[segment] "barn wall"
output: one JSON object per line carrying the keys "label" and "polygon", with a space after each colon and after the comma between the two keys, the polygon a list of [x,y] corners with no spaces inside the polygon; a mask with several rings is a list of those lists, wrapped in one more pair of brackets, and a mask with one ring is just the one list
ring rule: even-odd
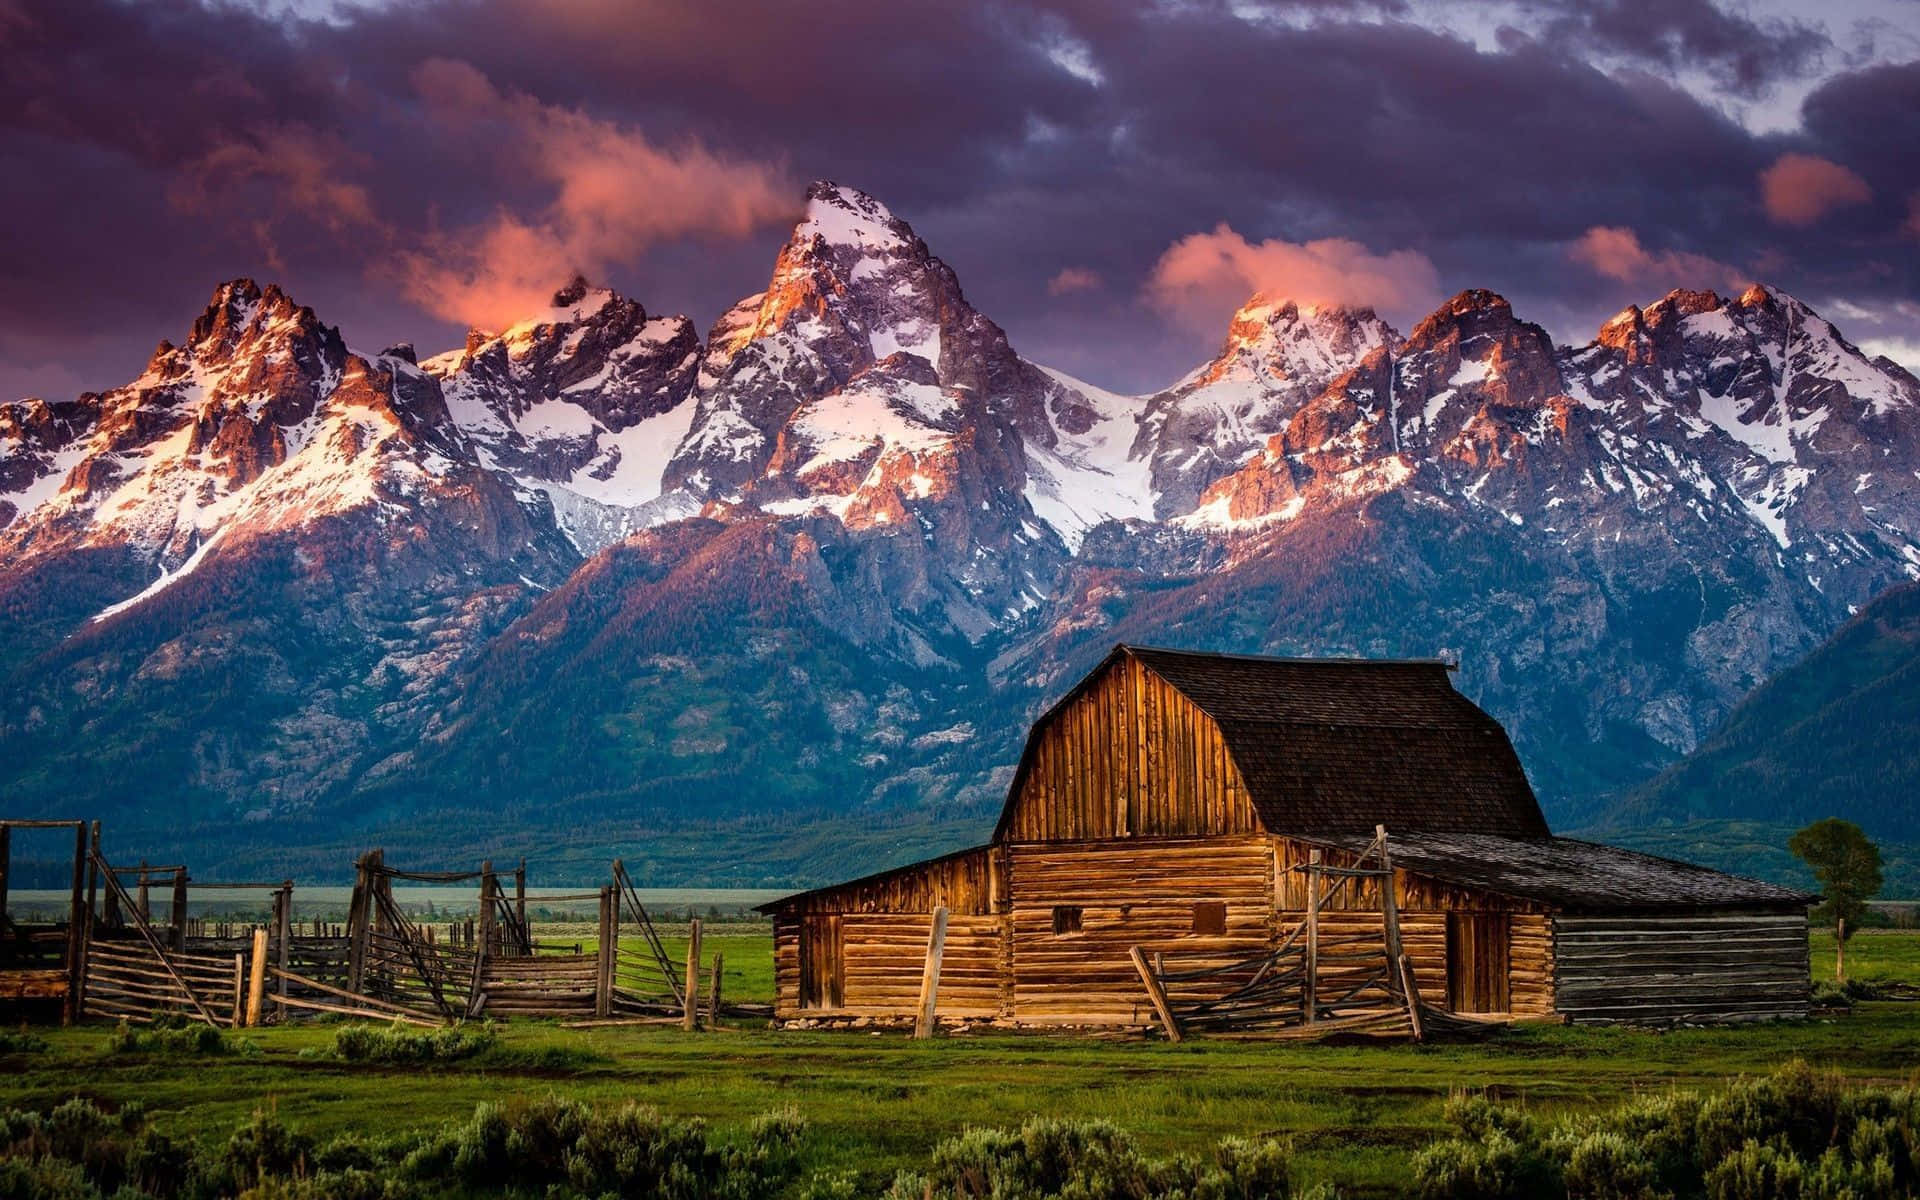
{"label": "barn wall", "polygon": [[784,1018],[793,1016],[798,1012],[800,1004],[799,957],[800,923],[798,914],[782,909],[773,916],[773,932],[776,1016]]}
{"label": "barn wall", "polygon": [[1576,1023],[1624,1023],[1719,1022],[1804,1017],[1808,1012],[1810,990],[1806,915],[1802,912],[1748,912],[1677,915],[1632,915],[1558,916],[1553,923],[1556,1001],[1559,1011]]}
{"label": "barn wall", "polygon": [[[916,1014],[932,917],[930,913],[848,915],[843,922],[845,953],[844,1012],[855,1015],[908,1018]],[[998,1015],[1000,999],[999,972],[1002,919],[995,916],[950,916],[945,939],[936,1008],[939,1016],[991,1018]]]}
{"label": "barn wall", "polygon": [[1018,842],[1257,833],[1262,828],[1214,720],[1135,659],[1122,657],[1101,678],[1038,730],[1001,832],[1005,840]]}
{"label": "barn wall", "polygon": [[[938,1013],[957,1017],[998,1016],[1003,994],[1004,920],[995,910],[1004,853],[984,847],[793,898],[776,910],[773,921],[776,1016],[783,1018],[828,1014],[907,1017],[915,1014],[933,908],[947,906],[949,918],[938,999]],[[840,914],[842,1004],[837,1008],[801,1009],[802,931],[805,917]]]}
{"label": "barn wall", "polygon": [[[1041,843],[1010,846],[1009,887],[1012,929],[1012,1015],[1024,1024],[1145,1023],[1152,1019],[1144,987],[1129,957],[1132,947],[1164,952],[1178,970],[1204,969],[1251,957],[1271,946],[1273,861],[1270,841],[1261,837],[1136,840],[1114,843]],[[1225,903],[1225,934],[1197,935],[1192,932],[1196,902]],[[1055,906],[1079,908],[1080,930],[1063,935],[1054,933]]]}

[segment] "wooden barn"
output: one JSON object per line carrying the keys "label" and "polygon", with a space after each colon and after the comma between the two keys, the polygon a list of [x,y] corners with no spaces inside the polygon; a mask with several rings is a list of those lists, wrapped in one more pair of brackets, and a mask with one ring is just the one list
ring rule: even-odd
{"label": "wooden barn", "polygon": [[774,920],[778,1017],[908,1019],[930,1003],[944,1020],[989,1019],[1024,1025],[1121,1025],[1321,1031],[1374,1024],[1405,1007],[1416,1034],[1422,1019],[1714,1022],[1804,1016],[1809,1000],[1806,895],[1769,884],[1551,833],[1502,726],[1455,690],[1443,662],[1251,658],[1121,645],[1033,726],[991,844],[764,905]]}

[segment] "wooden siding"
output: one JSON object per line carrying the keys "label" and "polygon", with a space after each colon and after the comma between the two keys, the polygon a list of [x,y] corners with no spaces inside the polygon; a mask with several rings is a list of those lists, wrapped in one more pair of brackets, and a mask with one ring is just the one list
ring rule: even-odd
{"label": "wooden siding", "polygon": [[[1183,971],[1218,966],[1257,954],[1272,944],[1273,860],[1269,840],[1259,837],[1132,840],[1123,842],[1013,845],[1009,871],[1012,941],[1011,1016],[1027,1024],[1145,1023],[1151,1019],[1147,996],[1129,956],[1132,947],[1165,952]],[[1208,937],[1192,933],[1195,903],[1211,901],[1226,904],[1226,934]],[[1053,908],[1060,904],[1081,909],[1081,930],[1061,936],[1054,935]]]}
{"label": "wooden siding", "polygon": [[1555,986],[1558,1009],[1576,1023],[1631,1023],[1716,1022],[1805,1017],[1809,1000],[1807,921],[1804,913],[1739,912],[1675,915],[1561,916],[1554,919]]}
{"label": "wooden siding", "polygon": [[791,897],[778,903],[778,913],[793,916],[822,913],[930,913],[935,907],[946,906],[952,915],[986,915],[995,911],[996,879],[994,848],[981,847]]}
{"label": "wooden siding", "polygon": [[1252,834],[1262,829],[1239,772],[1213,719],[1134,658],[1118,659],[1105,674],[1036,729],[1022,765],[1018,788],[1003,819],[999,840],[1014,842]]}

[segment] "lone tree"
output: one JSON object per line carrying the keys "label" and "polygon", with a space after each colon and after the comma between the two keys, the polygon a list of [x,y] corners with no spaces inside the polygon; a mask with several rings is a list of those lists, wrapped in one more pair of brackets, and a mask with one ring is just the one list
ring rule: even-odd
{"label": "lone tree", "polygon": [[1836,980],[1845,983],[1845,942],[1854,933],[1867,909],[1867,901],[1878,893],[1883,884],[1882,861],[1878,848],[1855,823],[1836,818],[1815,821],[1792,836],[1788,849],[1811,867],[1824,893],[1824,901],[1814,912],[1815,919],[1833,924],[1836,940]]}

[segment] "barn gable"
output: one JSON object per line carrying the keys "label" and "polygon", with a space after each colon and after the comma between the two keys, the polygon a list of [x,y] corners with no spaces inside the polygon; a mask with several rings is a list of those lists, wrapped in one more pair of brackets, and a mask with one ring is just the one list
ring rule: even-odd
{"label": "barn gable", "polygon": [[1452,687],[1447,666],[1439,662],[1253,658],[1122,645],[1034,726],[994,839],[1020,841],[1120,837],[1361,831],[1383,822],[1393,830],[1548,837],[1548,827],[1508,738],[1500,725]]}

